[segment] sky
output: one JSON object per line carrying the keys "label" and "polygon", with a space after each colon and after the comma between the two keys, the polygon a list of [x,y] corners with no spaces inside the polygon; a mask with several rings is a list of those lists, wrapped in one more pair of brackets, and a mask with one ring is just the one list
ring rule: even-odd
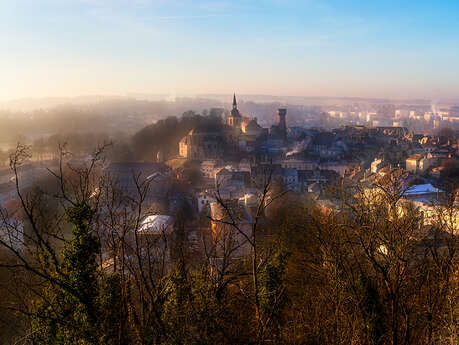
{"label": "sky", "polygon": [[305,0],[301,1],[287,0],[69,0],[0,0],[0,100],[30,97],[97,95],[122,95],[130,93],[142,93],[180,95],[209,94],[263,94],[268,95],[451,99],[459,99],[459,0],[426,1],[422,0]]}

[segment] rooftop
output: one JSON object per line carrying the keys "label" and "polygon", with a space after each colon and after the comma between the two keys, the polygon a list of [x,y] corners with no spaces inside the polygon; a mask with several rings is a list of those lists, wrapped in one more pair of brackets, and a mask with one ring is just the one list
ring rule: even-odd
{"label": "rooftop", "polygon": [[408,196],[420,195],[425,194],[438,193],[442,193],[443,191],[437,188],[436,188],[430,184],[422,184],[420,185],[414,185],[407,189],[404,194]]}
{"label": "rooftop", "polygon": [[173,222],[174,220],[172,216],[162,215],[149,215],[142,221],[138,230],[138,233],[143,234],[161,234],[168,233],[172,232],[173,228]]}

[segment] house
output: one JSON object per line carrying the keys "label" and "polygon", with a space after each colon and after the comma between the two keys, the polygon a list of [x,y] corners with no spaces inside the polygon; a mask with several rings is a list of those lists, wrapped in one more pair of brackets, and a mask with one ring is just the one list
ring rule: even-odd
{"label": "house", "polygon": [[150,203],[158,201],[165,198],[170,187],[171,181],[168,175],[169,170],[163,163],[146,163],[137,162],[133,163],[111,163],[105,170],[105,175],[122,191],[124,196],[134,198],[138,196],[138,186],[148,186],[147,193],[145,197],[145,202]]}
{"label": "house", "polygon": [[216,192],[211,192],[206,190],[206,191],[201,192],[197,195],[198,211],[200,213],[204,210],[209,207],[211,203],[216,202],[215,193]]}
{"label": "house", "polygon": [[325,170],[315,169],[313,170],[299,170],[298,173],[299,187],[300,191],[308,191],[310,185],[317,183],[323,185],[328,185],[337,183],[340,178],[339,174],[332,170]]}
{"label": "house", "polygon": [[409,200],[422,202],[429,203],[435,202],[439,200],[440,196],[444,195],[444,191],[434,187],[430,184],[421,184],[419,185],[414,185],[408,188],[404,193],[404,198]]}
{"label": "house", "polygon": [[343,153],[343,148],[335,143],[336,139],[335,134],[330,132],[322,132],[315,135],[312,140],[310,144],[310,152],[313,154],[327,159],[340,157]]}
{"label": "house", "polygon": [[243,121],[241,127],[242,132],[244,137],[247,141],[253,141],[260,137],[264,132],[263,128],[257,123],[257,118],[253,118],[253,119]]}
{"label": "house", "polygon": [[213,159],[211,160],[205,160],[201,162],[200,166],[200,170],[203,177],[210,179],[215,179],[215,176],[216,170],[222,163],[218,160]]}
{"label": "house", "polygon": [[295,191],[299,191],[299,185],[298,172],[296,169],[284,168],[283,171],[283,181],[286,187],[290,190]]}
{"label": "house", "polygon": [[[153,258],[159,260],[164,259],[167,263],[171,256],[171,250],[173,238],[175,220],[172,216],[164,215],[148,215],[143,218],[139,225],[138,229],[136,230],[138,239],[142,253],[146,253]],[[135,239],[131,238],[130,240],[134,243]]]}
{"label": "house", "polygon": [[180,140],[179,145],[179,155],[190,160],[194,160],[217,159],[223,155],[225,147],[225,142],[223,132],[217,128],[212,128],[203,126],[190,130],[187,135]]}
{"label": "house", "polygon": [[279,181],[284,181],[283,174],[283,167],[279,164],[261,164],[252,167],[251,172],[251,180],[253,187],[258,188],[262,188],[269,182]]}
{"label": "house", "polygon": [[419,162],[419,170],[420,172],[424,172],[428,170],[433,164],[434,166],[435,159],[434,159],[429,155],[431,157],[423,157]]}
{"label": "house", "polygon": [[417,173],[419,169],[419,163],[422,158],[422,155],[420,154],[414,154],[406,159],[406,170],[413,173]]}
{"label": "house", "polygon": [[450,232],[457,236],[459,233],[459,211],[455,208],[451,209],[433,202],[415,201],[411,200],[412,204],[417,207],[420,212],[422,217],[422,221],[423,225],[427,227],[435,225],[441,225],[451,236]]}
{"label": "house", "polygon": [[338,161],[335,162],[331,161],[329,162],[325,162],[320,164],[319,167],[321,170],[332,170],[339,174],[340,176],[344,176],[347,172],[351,171],[357,168],[360,165],[356,162]]}
{"label": "house", "polygon": [[155,236],[159,235],[161,236],[165,235],[170,234],[174,231],[174,219],[172,216],[164,215],[149,215],[144,218],[141,222],[137,233],[142,236]]}
{"label": "house", "polygon": [[371,164],[371,173],[378,173],[379,170],[383,167],[384,167],[385,163],[384,164],[383,159],[379,158],[380,159],[374,159],[372,163]]}
{"label": "house", "polygon": [[188,249],[195,259],[201,249],[202,235],[202,231],[194,226],[187,226],[184,232],[176,231],[178,226],[174,217],[166,215],[158,214],[156,215],[149,215],[143,218],[137,231],[137,236],[140,247],[140,255],[144,255],[148,264],[155,264],[155,261],[164,264],[170,264],[175,257],[183,254],[181,250],[177,252],[177,243],[186,243]]}
{"label": "house", "polygon": [[246,171],[232,171],[226,168],[222,168],[218,173],[217,171],[215,180],[216,186],[220,194],[224,195],[229,198],[233,198],[240,197],[245,193],[245,189],[249,187],[251,184],[250,172]]}

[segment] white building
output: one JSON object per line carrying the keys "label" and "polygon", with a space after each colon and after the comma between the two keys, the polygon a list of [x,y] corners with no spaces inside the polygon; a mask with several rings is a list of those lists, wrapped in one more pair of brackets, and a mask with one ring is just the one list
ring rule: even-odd
{"label": "white building", "polygon": [[378,171],[382,168],[384,164],[383,165],[383,161],[380,157],[379,159],[375,159],[371,164],[371,172],[374,173],[378,173]]}
{"label": "white building", "polygon": [[197,198],[198,202],[198,210],[200,214],[206,207],[210,207],[210,204],[216,202],[216,199],[212,192],[205,191],[198,194]]}
{"label": "white building", "polygon": [[420,154],[414,154],[406,159],[406,170],[410,172],[414,173],[418,172],[419,168],[419,162],[422,158],[422,155]]}

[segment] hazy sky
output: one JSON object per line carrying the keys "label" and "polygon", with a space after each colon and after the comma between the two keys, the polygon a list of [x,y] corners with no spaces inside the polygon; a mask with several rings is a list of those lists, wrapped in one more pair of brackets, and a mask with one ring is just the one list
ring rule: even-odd
{"label": "hazy sky", "polygon": [[123,94],[131,92],[176,94],[231,93],[313,96],[331,96],[459,98],[459,0],[453,0],[344,0],[340,1],[316,0],[212,1],[188,0],[0,0],[0,100],[22,97],[67,96],[98,94]]}

